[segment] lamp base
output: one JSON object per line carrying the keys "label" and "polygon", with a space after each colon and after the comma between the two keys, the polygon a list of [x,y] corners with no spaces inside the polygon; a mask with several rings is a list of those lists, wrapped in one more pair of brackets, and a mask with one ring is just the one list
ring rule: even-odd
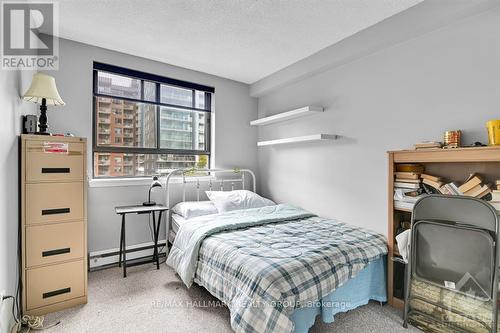
{"label": "lamp base", "polygon": [[143,206],[155,206],[156,204],[156,202],[152,201],[146,201],[148,202],[143,202]]}
{"label": "lamp base", "polygon": [[48,126],[47,123],[47,117],[46,110],[47,112],[46,99],[44,98],[42,99],[42,103],[40,106],[40,112],[39,123],[38,128],[39,126],[39,132],[37,132],[37,134],[44,135],[50,135],[47,131]]}
{"label": "lamp base", "polygon": [[52,135],[50,133],[46,132],[36,132],[31,134],[40,135]]}

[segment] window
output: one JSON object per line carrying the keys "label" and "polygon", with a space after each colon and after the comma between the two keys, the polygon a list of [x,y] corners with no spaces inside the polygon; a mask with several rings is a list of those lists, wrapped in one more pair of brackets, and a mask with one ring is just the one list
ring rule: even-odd
{"label": "window", "polygon": [[94,78],[93,97],[94,101],[93,148],[94,177],[130,177],[168,174],[172,169],[192,167],[204,168],[209,166],[210,154],[210,126],[214,88],[201,85],[94,62]]}

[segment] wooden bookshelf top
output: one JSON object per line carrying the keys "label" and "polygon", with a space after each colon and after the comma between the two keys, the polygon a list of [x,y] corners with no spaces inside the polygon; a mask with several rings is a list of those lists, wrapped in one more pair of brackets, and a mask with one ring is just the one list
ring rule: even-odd
{"label": "wooden bookshelf top", "polygon": [[408,162],[412,163],[439,162],[500,162],[500,146],[488,146],[484,147],[468,147],[444,149],[437,148],[433,149],[408,150],[388,151],[388,154],[393,154],[394,163],[403,163]]}

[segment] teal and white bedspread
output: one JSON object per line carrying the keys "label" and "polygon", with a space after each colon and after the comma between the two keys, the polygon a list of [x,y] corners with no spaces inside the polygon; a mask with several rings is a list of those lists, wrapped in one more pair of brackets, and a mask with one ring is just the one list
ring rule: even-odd
{"label": "teal and white bedspread", "polygon": [[194,281],[204,287],[216,297],[226,303],[231,313],[231,326],[237,332],[294,332],[294,323],[290,316],[296,309],[305,308],[312,302],[322,299],[353,278],[371,262],[380,258],[387,253],[385,236],[331,219],[321,218],[301,209],[288,205],[278,205],[237,211],[196,218],[180,227],[166,263],[174,268],[188,288]]}

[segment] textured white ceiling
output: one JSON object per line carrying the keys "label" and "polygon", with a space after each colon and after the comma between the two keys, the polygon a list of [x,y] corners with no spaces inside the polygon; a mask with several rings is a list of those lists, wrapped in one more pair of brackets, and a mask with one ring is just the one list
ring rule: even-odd
{"label": "textured white ceiling", "polygon": [[412,6],[424,0],[191,0],[60,0],[60,27],[59,36],[65,38],[151,59],[248,83],[252,83],[316,52]]}

